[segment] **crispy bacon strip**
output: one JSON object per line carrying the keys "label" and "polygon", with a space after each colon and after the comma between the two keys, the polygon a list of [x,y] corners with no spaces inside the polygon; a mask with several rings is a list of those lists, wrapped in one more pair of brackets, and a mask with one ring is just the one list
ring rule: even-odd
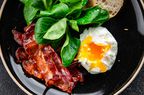
{"label": "crispy bacon strip", "polygon": [[13,29],[12,32],[14,36],[14,40],[20,45],[22,46],[23,42],[23,37],[22,39],[23,35],[23,34]]}
{"label": "crispy bacon strip", "polygon": [[31,24],[28,26],[24,28],[24,32],[27,32],[34,31],[35,25],[33,22],[32,24]]}
{"label": "crispy bacon strip", "polygon": [[24,60],[27,60],[28,58],[28,56],[25,52],[24,48],[23,47],[20,47],[16,50],[16,54],[15,54],[18,62],[20,63]]}
{"label": "crispy bacon strip", "polygon": [[31,24],[31,25],[24,28],[25,33],[23,33],[23,34],[14,30],[12,32],[17,43],[23,47],[18,48],[16,52],[16,57],[19,63],[20,62],[21,62],[23,67],[27,73],[40,79],[45,81],[45,84],[49,87],[53,85],[66,92],[71,93],[77,82],[83,80],[82,75],[78,70],[78,69],[74,67],[77,65],[73,65],[68,68],[66,68],[62,65],[62,61],[54,50],[50,45],[38,45],[35,40],[34,37],[34,24]]}

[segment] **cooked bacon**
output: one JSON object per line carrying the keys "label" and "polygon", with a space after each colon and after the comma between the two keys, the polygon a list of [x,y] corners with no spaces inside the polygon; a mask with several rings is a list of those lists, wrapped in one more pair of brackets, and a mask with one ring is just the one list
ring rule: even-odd
{"label": "cooked bacon", "polygon": [[51,47],[49,44],[48,46],[47,46],[43,48],[44,54],[45,59],[49,65],[51,70],[52,71],[56,74],[53,74],[57,77],[56,78],[58,81],[55,80],[55,84],[54,85],[58,87],[64,91],[66,91],[70,93],[72,90],[74,86],[73,80],[71,75],[67,68],[63,67],[62,64],[62,63],[59,57],[56,53]]}
{"label": "cooked bacon", "polygon": [[23,38],[23,46],[25,50],[28,55],[32,55],[37,51],[38,47],[38,45],[34,39],[34,31],[32,31],[24,33]]}
{"label": "cooked bacon", "polygon": [[18,32],[15,30],[13,30],[13,34],[15,39],[22,47],[18,48],[16,52],[16,57],[19,63],[20,62],[21,62],[24,69],[27,73],[40,79],[44,81],[45,81],[46,86],[50,87],[51,86],[53,85],[66,92],[71,93],[73,88],[74,88],[78,81],[82,81],[83,80],[82,75],[78,70],[76,67],[76,65],[73,65],[68,68],[64,67],[60,58],[54,50],[50,45],[38,45],[35,40],[34,37],[34,24],[30,24],[32,25],[26,27],[24,30],[25,31],[23,34]]}
{"label": "cooked bacon", "polygon": [[18,61],[18,62],[22,62],[23,60],[27,60],[28,58],[28,56],[25,52],[24,48],[23,47],[19,47],[16,51],[16,53],[15,54]]}
{"label": "cooked bacon", "polygon": [[35,24],[31,24],[23,29],[25,30],[23,31],[27,32],[34,31]]}
{"label": "cooked bacon", "polygon": [[69,67],[69,70],[73,78],[73,80],[76,84],[78,81],[83,82],[83,78],[82,74],[76,67],[74,68]]}
{"label": "cooked bacon", "polygon": [[23,37],[22,39],[23,35],[23,34],[13,29],[12,32],[14,36],[14,40],[20,45],[22,46],[23,42]]}

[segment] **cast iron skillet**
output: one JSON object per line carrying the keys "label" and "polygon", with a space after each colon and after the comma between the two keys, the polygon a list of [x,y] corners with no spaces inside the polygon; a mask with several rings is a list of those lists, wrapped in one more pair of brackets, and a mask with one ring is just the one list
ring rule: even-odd
{"label": "cast iron skillet", "polygon": [[[125,2],[121,10],[118,15],[107,22],[102,26],[104,26],[108,28],[108,29],[113,35],[116,39],[118,43],[118,53],[116,61],[112,69],[106,73],[102,74],[95,75],[91,75],[87,73],[85,75],[85,80],[83,84],[78,84],[73,91],[72,94],[77,95],[101,95],[106,94],[104,95],[113,94],[118,94],[124,90],[132,81],[135,77],[141,68],[144,62],[144,35],[143,37],[144,31],[144,14],[142,8],[137,0],[125,0]],[[5,5],[1,9],[4,7],[3,13],[1,17],[0,26],[1,26],[0,31],[0,52],[1,58],[6,69],[10,76],[14,81],[22,90],[28,94],[36,94],[57,95],[67,95],[67,93],[61,91],[56,88],[52,87],[53,88],[46,88],[46,86],[41,82],[37,80],[26,75],[23,71],[23,70],[19,64],[16,64],[15,60],[15,51],[18,47],[18,45],[14,40],[11,31],[13,28],[17,27],[17,30],[22,31],[23,27],[26,25],[23,16],[23,5],[17,0],[8,0],[6,1],[8,2],[4,1]]]}

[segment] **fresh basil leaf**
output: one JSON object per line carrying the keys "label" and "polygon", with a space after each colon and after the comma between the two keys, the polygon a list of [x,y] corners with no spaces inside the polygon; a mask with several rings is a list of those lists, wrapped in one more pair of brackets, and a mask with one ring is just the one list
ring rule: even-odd
{"label": "fresh basil leaf", "polygon": [[77,19],[78,26],[79,25],[85,25],[94,23],[98,25],[100,25],[109,19],[109,15],[108,11],[105,10],[100,8],[101,7],[96,6],[85,10],[83,13],[83,15],[82,13],[79,19]]}
{"label": "fresh basil leaf", "polygon": [[74,59],[79,49],[80,45],[80,40],[76,38],[72,38],[70,35],[70,34],[67,33],[66,38],[66,40],[61,50],[61,56],[63,65],[66,67],[70,66],[70,65]]}
{"label": "fresh basil leaf", "polygon": [[52,0],[34,0],[33,4],[31,5],[34,7],[41,10],[49,9],[50,8],[52,4]]}
{"label": "fresh basil leaf", "polygon": [[79,28],[77,24],[77,21],[73,20],[70,20],[69,22],[72,29],[73,29],[78,32],[79,32]]}
{"label": "fresh basil leaf", "polygon": [[32,4],[34,0],[29,0],[25,3],[24,10],[24,17],[28,25],[29,24],[30,24],[36,15],[38,11],[39,10],[33,7],[32,8]]}
{"label": "fresh basil leaf", "polygon": [[37,43],[40,44],[49,43],[47,42],[50,42],[43,38],[43,37],[47,31],[56,21],[55,19],[48,17],[42,17],[41,19],[40,17],[36,23],[35,28],[35,32],[34,30],[35,34],[35,38]]}
{"label": "fresh basil leaf", "polygon": [[67,26],[67,20],[68,19],[64,18],[60,20],[54,24],[48,29],[46,33],[43,37],[45,39],[51,40],[55,40],[60,38],[65,34]]}
{"label": "fresh basil leaf", "polygon": [[65,17],[69,10],[69,8],[66,4],[62,3],[60,3],[55,5],[49,10],[41,11],[40,14],[40,16],[49,16],[55,18],[61,18]]}
{"label": "fresh basil leaf", "polygon": [[75,3],[80,1],[82,0],[60,0],[61,3]]}

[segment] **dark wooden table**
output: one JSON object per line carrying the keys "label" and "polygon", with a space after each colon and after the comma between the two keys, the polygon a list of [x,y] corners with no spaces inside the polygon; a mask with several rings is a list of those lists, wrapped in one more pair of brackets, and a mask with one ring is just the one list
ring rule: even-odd
{"label": "dark wooden table", "polygon": [[[26,95],[13,81],[9,76],[4,67],[1,61],[1,58],[0,60],[0,95]],[[144,65],[142,69],[136,78],[131,84],[125,91],[120,94],[123,95],[144,95]],[[0,0],[0,5],[1,5],[3,0]]]}

